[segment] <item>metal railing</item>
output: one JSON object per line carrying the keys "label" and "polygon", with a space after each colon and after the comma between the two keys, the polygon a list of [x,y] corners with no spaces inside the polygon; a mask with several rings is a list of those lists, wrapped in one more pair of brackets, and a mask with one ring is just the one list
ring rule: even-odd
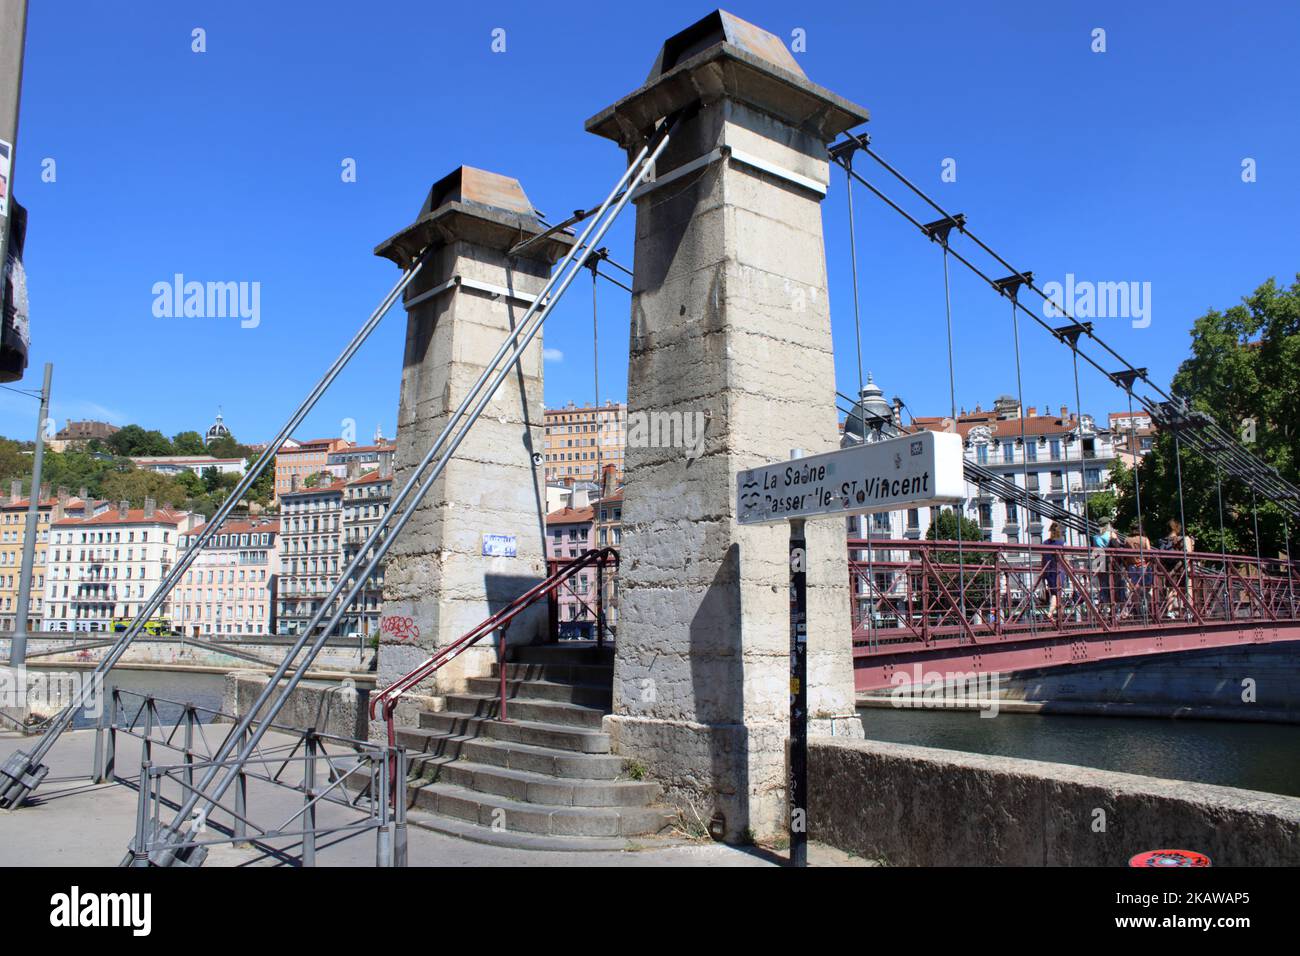
{"label": "metal railing", "polygon": [[[208,797],[194,777],[235,764],[234,759],[214,759],[222,744],[238,732],[246,738],[250,730],[239,731],[237,716],[195,704],[115,689],[97,724],[92,781],[131,784],[139,789],[135,834],[123,865],[178,864],[199,865],[212,845],[248,844],[289,861],[285,842],[300,844],[300,865],[315,866],[317,845],[323,836],[343,839],[370,831],[376,834],[376,866],[406,866],[406,802],[390,789],[391,780],[405,778],[405,749],[274,723],[265,725],[286,739],[259,745],[238,772],[230,807],[213,798],[209,809],[191,819],[183,831],[164,824],[162,816],[191,796]],[[260,785],[259,796],[301,794],[297,809],[273,823],[258,823],[250,806],[249,784]],[[140,741],[139,775],[127,778],[117,773],[118,740],[122,735]],[[327,805],[342,808],[329,823],[319,817]],[[156,750],[172,753],[172,763],[156,763]],[[220,736],[208,734],[226,724]]]}
{"label": "metal railing", "polygon": [[[995,639],[1040,637],[1074,632],[1143,629],[1249,621],[1274,622],[1300,619],[1300,566],[1282,559],[1154,549],[1076,547],[963,541],[960,553],[956,541],[852,539],[848,542],[854,647],[857,657]],[[871,560],[857,558],[870,548]]]}
{"label": "metal railing", "polygon": [[[598,638],[603,643],[604,606],[602,597],[605,566],[612,564],[616,574],[619,561],[618,552],[610,547],[587,550],[576,558],[558,562],[558,567],[539,583],[455,641],[439,649],[421,664],[370,697],[370,717],[375,720],[381,713],[387,727],[387,739],[390,746],[395,744],[394,714],[401,698],[461,654],[493,632],[497,633],[497,656],[499,676],[499,706],[497,720],[508,721],[507,702],[506,633],[512,621],[539,600],[553,596],[579,573],[589,567],[595,567],[598,575]],[[554,610],[550,616],[554,624]]]}

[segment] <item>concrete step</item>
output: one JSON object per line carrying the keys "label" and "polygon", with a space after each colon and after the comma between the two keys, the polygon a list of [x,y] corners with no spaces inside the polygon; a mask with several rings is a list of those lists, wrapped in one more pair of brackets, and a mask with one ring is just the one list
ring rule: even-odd
{"label": "concrete step", "polygon": [[626,837],[658,834],[671,826],[674,818],[671,811],[658,807],[559,807],[521,802],[502,796],[488,795],[445,783],[433,783],[414,789],[414,806],[463,821],[497,829],[561,837]]}
{"label": "concrete step", "polygon": [[[604,712],[601,708],[589,707],[560,701],[524,698],[507,700],[506,714],[508,719],[596,730],[601,728]],[[497,717],[500,712],[500,697],[474,694],[453,694],[446,697],[446,712],[480,717]]]}
{"label": "concrete step", "polygon": [[577,753],[507,741],[478,738],[470,740],[458,751],[466,759],[478,763],[537,773],[555,777],[599,781],[612,781],[623,773],[624,759],[616,755]]}
{"label": "concrete step", "polygon": [[[585,684],[566,682],[556,682],[539,679],[506,679],[507,699],[524,698],[558,701],[599,708],[607,712],[612,708],[612,685],[608,682],[601,684]],[[493,677],[469,678],[468,689],[473,694],[492,697],[498,696],[500,692],[499,679]]]}
{"label": "concrete step", "polygon": [[[613,681],[613,666],[604,664],[574,664],[558,662],[552,663],[539,662],[519,663],[508,662],[506,666],[507,680],[542,680],[548,682],[608,687],[612,689]],[[499,680],[499,665],[494,661],[491,666],[490,679]]]}
{"label": "concrete step", "polygon": [[420,729],[450,736],[475,736],[561,750],[592,754],[609,754],[611,741],[607,734],[582,728],[511,719],[506,721],[447,711],[439,712],[422,712],[419,717]]}
{"label": "concrete step", "polygon": [[664,847],[687,845],[685,841],[670,834],[653,837],[628,838],[624,837],[562,837],[499,829],[429,812],[413,809],[408,811],[407,819],[410,825],[460,839],[502,848],[571,852],[623,851],[644,849],[648,847]]}
{"label": "concrete step", "polygon": [[465,746],[475,741],[474,735],[443,733],[425,728],[397,727],[394,734],[396,743],[406,748],[409,762],[413,767],[418,760],[449,757],[454,758],[459,756]]}
{"label": "concrete step", "polygon": [[593,643],[576,641],[553,644],[534,645],[514,647],[509,650],[509,662],[522,663],[568,664],[584,665],[603,664],[612,665],[614,658],[613,646],[608,644],[601,649]]}
{"label": "concrete step", "polygon": [[443,783],[481,794],[506,797],[517,802],[555,807],[646,807],[658,798],[660,791],[658,784],[626,780],[619,781],[567,779],[531,772],[472,762],[462,758],[440,757],[421,762],[418,767],[420,778],[429,783]]}

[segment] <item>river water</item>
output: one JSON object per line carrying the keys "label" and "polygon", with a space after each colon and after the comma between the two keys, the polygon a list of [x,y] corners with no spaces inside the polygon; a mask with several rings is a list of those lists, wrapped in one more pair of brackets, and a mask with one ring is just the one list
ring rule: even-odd
{"label": "river water", "polygon": [[1228,721],[1002,713],[993,718],[981,718],[977,712],[860,708],[867,739],[984,754],[1022,758],[1300,796],[1300,726]]}
{"label": "river water", "polygon": [[[196,707],[220,710],[223,698],[225,676],[221,674],[150,670],[113,669],[105,679],[105,707],[111,690],[118,688],[124,691],[122,705],[128,719],[135,714],[141,703],[141,698],[133,695],[148,695],[179,702],[175,704],[157,703],[159,716],[165,722],[173,722],[179,718],[184,703],[193,703]],[[73,674],[80,678],[89,675],[89,670],[52,667],[30,667],[32,673],[48,673]],[[96,727],[99,715],[84,710],[74,718],[73,728]],[[205,724],[211,715],[202,713],[202,718]]]}

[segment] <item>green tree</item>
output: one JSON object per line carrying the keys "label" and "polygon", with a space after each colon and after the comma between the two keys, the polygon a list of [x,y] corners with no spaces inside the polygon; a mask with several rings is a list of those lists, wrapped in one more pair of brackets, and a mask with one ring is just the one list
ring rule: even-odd
{"label": "green tree", "polygon": [[29,475],[32,468],[32,458],[18,442],[5,438],[0,438],[0,479],[6,482],[11,479]]}
{"label": "green tree", "polygon": [[106,445],[114,454],[125,457],[134,456],[163,456],[172,454],[172,446],[169,440],[160,432],[156,430],[147,431],[138,425],[130,424],[120,429],[107,439]]}
{"label": "green tree", "polygon": [[[1191,332],[1191,353],[1173,377],[1171,392],[1186,398],[1193,408],[1211,415],[1224,430],[1237,437],[1253,454],[1275,467],[1288,482],[1300,483],[1300,273],[1289,289],[1269,279],[1239,304],[1223,311],[1211,310],[1194,322]],[[1141,464],[1139,475],[1145,526],[1153,539],[1162,536],[1168,519],[1182,515],[1200,550],[1217,550],[1221,545],[1238,553],[1253,553],[1256,546],[1253,503],[1250,488],[1218,470],[1184,442],[1176,443],[1172,434],[1163,431]],[[1267,557],[1284,551],[1288,531],[1294,532],[1281,509],[1270,501],[1258,500],[1259,550]],[[1120,514],[1136,513],[1136,490],[1130,481],[1120,493]],[[1222,491],[1223,534],[1220,530],[1219,487]]]}
{"label": "green tree", "polygon": [[208,454],[201,436],[197,431],[190,430],[180,432],[173,436],[171,441],[174,454],[189,456]]}
{"label": "green tree", "polygon": [[250,450],[236,441],[234,436],[219,436],[206,447],[207,454],[220,458],[246,458]]}
{"label": "green tree", "polygon": [[160,506],[180,507],[186,503],[190,496],[185,486],[172,477],[140,468],[134,468],[127,471],[115,471],[106,475],[101,483],[100,496],[112,502],[127,500],[134,507],[142,507],[146,498],[151,498]]}
{"label": "green tree", "polygon": [[[274,459],[254,482],[250,490],[249,497],[261,504],[266,505],[270,503],[274,494],[275,482],[275,468]],[[257,456],[251,454],[245,458],[246,470],[250,470],[254,464]]]}
{"label": "green tree", "polygon": [[963,515],[959,516],[954,509],[944,509],[930,524],[926,534],[927,540],[956,541],[981,541],[983,536],[977,522]]}

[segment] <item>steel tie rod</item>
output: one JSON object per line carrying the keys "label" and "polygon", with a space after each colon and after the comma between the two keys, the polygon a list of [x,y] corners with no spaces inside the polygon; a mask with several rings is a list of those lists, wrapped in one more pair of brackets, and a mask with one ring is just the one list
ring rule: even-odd
{"label": "steel tie rod", "polygon": [[[671,123],[652,150],[648,142],[629,166],[556,271],[451,418],[340,578],[245,716],[227,738],[216,759],[223,760],[243,733],[253,724],[252,715],[259,713],[288,669],[290,660],[296,656],[351,578],[354,584],[318,635],[303,660],[242,747],[238,757],[211,794],[192,794],[178,810],[169,831],[179,838],[181,826],[203,802],[198,819],[224,794],[265,732],[268,722],[273,721],[349,606],[369,579],[507,375],[524,353],[554,305],[585,266],[576,256],[589,238],[592,245],[600,241],[669,142],[672,132]],[[477,395],[490,375],[493,379],[428,476],[420,483],[410,507],[403,510],[387,534],[388,522],[408,497],[423,471],[430,464]],[[213,767],[196,790],[205,790],[221,768]],[[358,567],[373,548],[374,553],[360,576],[355,576]],[[502,356],[518,342],[506,363],[497,369]]]}
{"label": "steel tie rod", "polygon": [[57,716],[31,752],[15,751],[0,769],[0,808],[15,809],[38,785],[49,771],[42,761],[108,671],[113,667],[183,576],[208,540],[214,535],[230,512],[275,457],[282,446],[374,330],[392,305],[423,267],[423,250],[413,264],[403,272],[387,294],[216,512],[203,531],[187,550],[180,554],[176,563],[129,626],[76,692],[70,702]]}

